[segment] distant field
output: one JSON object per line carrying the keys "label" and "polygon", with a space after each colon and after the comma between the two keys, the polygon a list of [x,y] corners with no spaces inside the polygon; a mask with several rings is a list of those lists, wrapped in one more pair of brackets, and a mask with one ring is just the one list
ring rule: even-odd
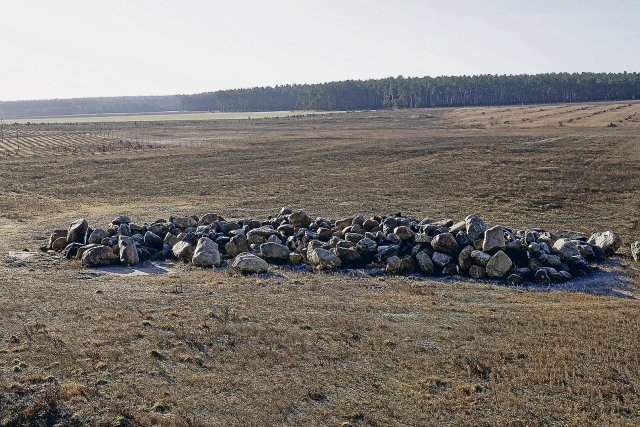
{"label": "distant field", "polygon": [[34,123],[38,124],[49,123],[79,123],[112,122],[137,122],[142,121],[146,122],[157,121],[194,121],[217,120],[233,120],[287,117],[314,114],[327,114],[327,112],[305,111],[280,111],[258,112],[189,112],[185,113],[177,112],[132,114],[88,115],[48,117],[27,118],[23,119],[7,119],[6,123],[16,123],[21,124]]}

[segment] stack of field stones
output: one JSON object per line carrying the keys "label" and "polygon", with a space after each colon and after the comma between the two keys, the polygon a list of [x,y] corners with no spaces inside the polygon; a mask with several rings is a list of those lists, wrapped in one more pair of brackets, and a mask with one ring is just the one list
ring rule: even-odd
{"label": "stack of field stones", "polygon": [[76,220],[66,229],[53,230],[46,250],[60,251],[66,258],[78,258],[85,267],[107,266],[117,264],[132,266],[144,261],[171,259],[206,268],[230,265],[232,270],[245,274],[266,272],[271,264],[301,265],[305,263],[317,270],[335,270],[345,268],[379,269],[389,274],[419,273],[426,275],[458,275],[475,279],[485,278],[505,281],[509,284],[516,285],[532,282],[543,285],[567,281],[591,273],[590,265],[616,252],[623,245],[620,237],[611,230],[591,235],[568,231],[548,232],[539,228],[517,231],[501,225],[490,227],[477,215],[469,215],[464,221],[419,219],[401,214],[367,217],[361,215],[335,220],[322,218],[312,219],[305,211],[282,208],[279,214],[262,221],[254,219],[228,220],[213,212],[202,216],[172,216],[167,220],[162,219],[149,224],[134,224],[126,214],[116,217],[108,227],[91,229],[85,219]]}

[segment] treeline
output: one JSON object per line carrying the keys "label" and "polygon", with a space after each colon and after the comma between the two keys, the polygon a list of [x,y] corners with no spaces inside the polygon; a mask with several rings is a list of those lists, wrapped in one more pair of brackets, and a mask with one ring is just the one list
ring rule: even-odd
{"label": "treeline", "polygon": [[106,114],[152,112],[173,111],[182,109],[182,99],[178,96],[126,96],[124,97],[102,97],[42,100],[33,100],[0,102],[0,118],[22,118],[43,117],[90,114]]}
{"label": "treeline", "polygon": [[393,77],[382,79],[342,81],[318,84],[288,85],[219,91],[190,95],[142,97],[94,98],[8,102],[0,103],[0,117],[25,117],[85,114],[130,113],[171,111],[222,111],[227,112],[301,110],[349,110],[499,105],[586,102],[640,99],[640,73],[619,73],[558,73],[527,75],[492,75],[427,77],[415,78]]}

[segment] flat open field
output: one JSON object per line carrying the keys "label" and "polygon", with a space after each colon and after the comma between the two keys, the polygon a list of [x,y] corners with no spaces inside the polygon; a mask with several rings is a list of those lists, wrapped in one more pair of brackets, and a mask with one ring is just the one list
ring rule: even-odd
{"label": "flat open field", "polygon": [[6,119],[7,123],[28,124],[49,124],[60,123],[64,124],[85,123],[99,123],[142,122],[181,121],[222,120],[236,120],[274,118],[323,114],[327,114],[326,112],[304,111],[281,111],[259,112],[244,112],[240,113],[232,112],[204,112],[176,112],[133,114],[84,115],[43,117],[19,119]]}
{"label": "flat open field", "polygon": [[0,425],[69,425],[352,425],[356,426],[489,425],[531,426],[636,425],[640,424],[640,302],[634,298],[504,287],[496,284],[388,277],[355,277],[338,274],[307,274],[274,267],[270,278],[232,277],[226,272],[181,268],[169,274],[139,276],[106,274],[42,256],[20,259],[9,251],[38,250],[53,229],[85,216],[94,227],[126,212],[139,224],[174,214],[217,212],[231,218],[274,214],[283,206],[306,209],[312,216],[342,217],[355,213],[409,213],[419,217],[462,219],[475,212],[489,223],[517,227],[538,226],[590,232],[613,229],[623,236],[625,247],[611,265],[629,297],[640,296],[640,266],[630,261],[628,244],[640,238],[640,103],[620,103],[365,112],[252,120],[214,120],[87,124],[15,125],[7,131],[46,132],[110,131],[124,140],[140,139],[160,148],[144,150],[119,149],[0,156]]}

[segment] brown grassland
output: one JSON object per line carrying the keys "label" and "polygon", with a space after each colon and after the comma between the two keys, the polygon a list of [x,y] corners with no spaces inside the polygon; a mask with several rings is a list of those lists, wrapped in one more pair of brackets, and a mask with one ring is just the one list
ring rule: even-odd
{"label": "brown grassland", "polygon": [[[140,276],[97,273],[45,255],[18,260],[9,251],[38,250],[51,230],[83,215],[94,226],[108,223],[116,214],[127,213],[138,223],[174,214],[217,212],[231,218],[272,215],[283,205],[334,218],[356,213],[409,213],[420,217],[461,219],[474,211],[493,224],[571,229],[587,232],[614,229],[626,242],[618,261],[630,294],[640,296],[640,267],[631,262],[627,243],[640,239],[640,103],[610,103],[341,113],[318,116],[228,121],[108,123],[108,129],[150,141],[199,139],[200,148],[167,144],[155,150],[70,153],[63,151],[0,158],[0,425],[246,425],[352,425],[356,426],[489,425],[529,426],[638,425],[640,421],[640,304],[637,299],[507,287],[489,283],[301,273],[274,267],[271,278],[235,277],[226,272],[181,268],[169,274]],[[68,124],[36,125],[38,132],[61,132]]]}

